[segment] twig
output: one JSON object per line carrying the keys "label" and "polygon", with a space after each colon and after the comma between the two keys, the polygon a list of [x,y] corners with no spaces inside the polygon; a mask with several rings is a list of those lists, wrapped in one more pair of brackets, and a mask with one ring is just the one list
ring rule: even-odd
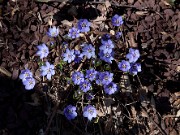
{"label": "twig", "polygon": [[45,132],[45,135],[48,135],[49,129],[53,119],[57,111],[58,107],[60,103],[60,100],[58,100],[58,103],[57,101],[55,108],[54,106],[53,112],[48,123],[48,125]]}
{"label": "twig", "polygon": [[3,67],[0,66],[0,72],[9,77],[13,76],[12,75],[10,72]]}

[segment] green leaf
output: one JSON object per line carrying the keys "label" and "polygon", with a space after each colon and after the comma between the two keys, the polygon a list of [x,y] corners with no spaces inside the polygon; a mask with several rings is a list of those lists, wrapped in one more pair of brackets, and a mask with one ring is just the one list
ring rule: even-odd
{"label": "green leaf", "polygon": [[99,119],[99,117],[96,117],[94,121],[94,123],[98,123]]}
{"label": "green leaf", "polygon": [[95,60],[95,66],[97,67],[102,65],[102,61],[101,60],[97,60],[96,62]]}
{"label": "green leaf", "polygon": [[83,93],[84,92],[79,91],[75,91],[73,95],[73,99],[74,99],[78,100],[80,97],[81,99],[81,97]]}

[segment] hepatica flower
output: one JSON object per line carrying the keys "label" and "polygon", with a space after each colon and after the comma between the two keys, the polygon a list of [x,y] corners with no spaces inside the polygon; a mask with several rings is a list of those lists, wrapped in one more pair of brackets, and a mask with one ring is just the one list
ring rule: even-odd
{"label": "hepatica flower", "polygon": [[113,48],[114,48],[114,46],[113,42],[109,39],[105,41],[103,39],[102,44],[99,48],[102,52],[103,50],[103,53],[111,53]]}
{"label": "hepatica flower", "polygon": [[106,41],[110,39],[110,34],[104,34],[101,39],[101,43],[104,41]]}
{"label": "hepatica flower", "polygon": [[91,81],[93,81],[96,77],[97,71],[96,70],[92,68],[93,69],[86,70],[86,74],[85,78],[86,78]]}
{"label": "hepatica flower", "polygon": [[99,75],[99,79],[100,79],[102,84],[104,85],[108,85],[111,81],[112,83],[113,77],[113,73],[111,73],[107,71],[104,72],[103,72]]}
{"label": "hepatica flower", "polygon": [[139,63],[135,63],[131,64],[131,66],[130,71],[129,69],[130,74],[135,75],[137,75],[138,72],[141,72],[141,64]]}
{"label": "hepatica flower", "polygon": [[82,82],[84,81],[84,74],[78,71],[75,71],[72,75],[72,80],[74,84],[78,85]]}
{"label": "hepatica flower", "polygon": [[113,56],[114,52],[112,51],[110,54],[109,52],[105,53],[101,50],[100,49],[99,55],[101,60],[103,60],[108,63],[112,63],[112,60],[114,60]]}
{"label": "hepatica flower", "polygon": [[75,56],[74,62],[77,63],[79,63],[83,58],[83,54],[82,56],[79,50],[75,50],[74,52]]}
{"label": "hepatica flower", "polygon": [[114,94],[117,90],[117,86],[114,82],[110,82],[108,85],[104,85],[104,89],[105,93],[109,95]]}
{"label": "hepatica flower", "polygon": [[64,114],[68,120],[72,120],[73,119],[77,116],[76,107],[71,105],[69,105],[65,108],[64,109]]}
{"label": "hepatica flower", "polygon": [[90,22],[86,19],[80,19],[78,23],[78,28],[80,31],[81,32],[86,32],[90,31]]}
{"label": "hepatica flower", "polygon": [[89,100],[90,100],[94,99],[94,95],[91,93],[87,93],[86,95],[86,99]]}
{"label": "hepatica flower", "polygon": [[111,22],[112,20],[112,25],[115,26],[120,26],[124,23],[123,22],[122,16],[120,16],[116,14],[116,15],[113,16]]}
{"label": "hepatica flower", "polygon": [[35,84],[35,79],[32,77],[25,77],[27,78],[23,80],[23,85],[24,83],[25,87],[26,90],[30,90],[34,88]]}
{"label": "hepatica flower", "polygon": [[59,33],[59,28],[58,28],[55,26],[51,27],[48,29],[47,35],[50,37],[57,37]]}
{"label": "hepatica flower", "polygon": [[140,55],[139,50],[130,48],[129,51],[129,52],[126,56],[126,57],[129,61],[130,63],[134,63],[139,59]]}
{"label": "hepatica flower", "polygon": [[115,35],[116,39],[119,39],[121,37],[122,33],[123,32],[117,32]]}
{"label": "hepatica flower", "polygon": [[23,80],[24,80],[28,77],[32,77],[32,72],[28,69],[24,69],[26,70],[21,70],[21,72],[19,76],[20,79]]}
{"label": "hepatica flower", "polygon": [[64,57],[63,60],[63,61],[67,61],[68,63],[72,62],[75,58],[74,50],[72,50],[66,49],[66,50],[65,54],[64,52],[62,56]]}
{"label": "hepatica flower", "polygon": [[90,90],[91,88],[91,84],[88,80],[84,80],[84,81],[80,83],[80,89],[84,92],[86,92]]}
{"label": "hepatica flower", "polygon": [[128,72],[130,68],[130,63],[128,61],[122,60],[122,61],[118,63],[118,65],[119,69],[123,71],[124,72]]}
{"label": "hepatica flower", "polygon": [[96,79],[95,80],[97,85],[102,85],[102,81],[100,77],[103,72],[97,72],[96,75]]}
{"label": "hepatica flower", "polygon": [[83,110],[83,116],[89,118],[87,119],[91,121],[93,119],[91,118],[96,118],[97,116],[97,112],[95,108],[93,106],[90,105],[86,106],[85,106]]}
{"label": "hepatica flower", "polygon": [[48,62],[46,62],[44,66],[41,66],[41,75],[43,76],[47,76],[47,79],[50,80],[51,80],[51,76],[55,74],[54,65],[53,65]]}
{"label": "hepatica flower", "polygon": [[80,35],[79,34],[80,32],[77,28],[73,27],[70,29],[69,30],[68,37],[74,39],[79,37]]}
{"label": "hepatica flower", "polygon": [[95,58],[95,48],[90,44],[85,44],[82,50],[83,52],[81,53],[89,59],[92,57]]}
{"label": "hepatica flower", "polygon": [[42,59],[48,56],[49,52],[49,48],[44,44],[40,44],[42,45],[37,46],[38,50],[36,54],[36,55],[40,56],[40,59]]}

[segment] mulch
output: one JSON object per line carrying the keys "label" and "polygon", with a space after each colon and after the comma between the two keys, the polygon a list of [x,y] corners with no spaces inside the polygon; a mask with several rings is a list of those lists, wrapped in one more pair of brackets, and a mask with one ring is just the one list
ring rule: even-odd
{"label": "mulch", "polygon": [[[91,20],[93,27],[92,29],[94,36],[110,32],[113,29],[109,21],[114,14],[123,15],[125,22],[123,28],[123,32],[125,40],[125,45],[138,48],[141,54],[142,71],[136,78],[130,77],[131,86],[130,95],[125,91],[112,97],[105,97],[104,102],[106,107],[110,110],[105,117],[103,112],[101,112],[102,118],[100,118],[98,123],[90,123],[88,126],[88,134],[115,134],[142,135],[147,134],[170,135],[178,135],[180,132],[179,115],[180,117],[180,91],[180,23],[180,7],[177,1],[173,5],[164,0],[112,0],[111,3],[101,1],[90,1],[90,4],[82,1],[73,1],[73,3],[47,2],[49,3],[38,2],[31,0],[19,0],[16,2],[3,0],[0,4],[0,99],[0,134],[5,135],[34,135],[39,133],[39,131],[48,131],[50,135],[62,134],[66,135],[73,134],[83,134],[85,127],[81,122],[75,121],[75,126],[67,121],[61,114],[67,98],[70,93],[70,88],[66,88],[66,80],[58,75],[55,75],[52,82],[42,82],[39,72],[39,65],[41,62],[35,55],[37,48],[35,47],[43,42],[50,46],[52,42],[56,42],[55,46],[48,57],[49,60],[56,65],[60,62],[60,56],[62,52],[60,45],[66,40],[62,37],[51,39],[46,35],[47,30],[50,24],[59,26],[61,35],[67,34],[69,28],[81,18],[86,18]],[[37,82],[35,89],[31,91],[25,91],[23,86],[18,78],[20,71],[27,66],[33,72]],[[77,67],[70,66],[65,69],[63,73],[59,70],[57,74],[65,74]],[[123,49],[124,43],[119,41],[119,48]],[[80,40],[69,43],[74,45]],[[106,30],[104,24],[108,24]],[[47,88],[52,90],[47,92]],[[82,129],[83,133],[77,129]]]}

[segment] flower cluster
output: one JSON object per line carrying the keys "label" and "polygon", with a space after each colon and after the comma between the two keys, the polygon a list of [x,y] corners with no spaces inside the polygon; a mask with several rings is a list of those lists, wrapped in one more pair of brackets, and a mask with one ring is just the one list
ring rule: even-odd
{"label": "flower cluster", "polygon": [[86,70],[86,74],[85,76],[82,72],[76,71],[72,74],[72,80],[75,85],[79,85],[80,90],[86,93],[87,91],[91,90],[92,87],[91,82],[95,80],[96,84],[102,86],[104,86],[104,90],[106,94],[110,95],[115,93],[117,90],[117,86],[113,81],[112,83],[113,77],[113,73],[111,73],[107,71],[103,72],[99,72],[92,68],[88,70]]}
{"label": "flower cluster", "polygon": [[80,19],[77,25],[77,29],[76,27],[71,27],[73,28],[69,29],[68,37],[72,39],[74,39],[80,37],[80,32],[83,32],[81,33],[90,31],[90,25],[91,25],[89,21],[86,19]]}
{"label": "flower cluster", "polygon": [[62,54],[63,60],[63,61],[67,61],[68,63],[72,63],[70,62],[75,61],[77,63],[79,63],[83,58],[85,55],[87,58],[88,59],[97,57],[95,55],[95,49],[91,44],[87,44],[85,43],[81,46],[83,46],[82,50],[82,54],[79,50],[73,50],[75,49],[69,50],[68,48],[65,50],[67,51]]}
{"label": "flower cluster", "polygon": [[22,70],[19,76],[20,80],[21,79],[23,83],[24,86],[25,84],[25,89],[28,90],[30,90],[34,88],[35,84],[35,79],[33,77],[32,72],[28,69],[24,69],[26,70]]}
{"label": "flower cluster", "polygon": [[[93,106],[90,105],[86,106],[85,106],[83,110],[83,116],[89,118],[87,119],[91,121],[93,119],[91,118],[96,118],[97,116],[97,112],[95,108]],[[76,107],[71,105],[69,105],[65,108],[64,109],[64,114],[68,120],[76,119],[74,118],[77,117]]]}
{"label": "flower cluster", "polygon": [[114,60],[113,56],[114,52],[113,51],[114,45],[112,41],[112,39],[111,41],[109,37],[108,39],[102,38],[101,41],[102,45],[99,47],[100,51],[99,53],[100,59],[101,59],[108,63],[112,63],[113,58]]}
{"label": "flower cluster", "polygon": [[128,61],[123,60],[120,62],[118,64],[119,69],[123,71],[124,72],[128,72],[133,75],[137,75],[138,72],[141,72],[141,64],[139,63],[134,63],[139,59],[140,55],[139,50],[130,48],[129,51],[130,52],[126,55],[126,59],[127,57]]}

